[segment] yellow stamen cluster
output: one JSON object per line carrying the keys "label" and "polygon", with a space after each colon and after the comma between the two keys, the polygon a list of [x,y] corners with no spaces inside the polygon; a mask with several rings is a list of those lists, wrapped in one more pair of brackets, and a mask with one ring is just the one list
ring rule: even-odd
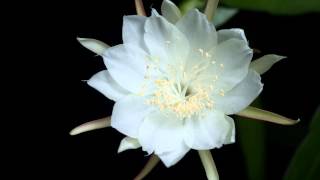
{"label": "yellow stamen cluster", "polygon": [[198,87],[194,89],[192,93],[188,95],[186,95],[179,93],[174,89],[173,82],[166,80],[160,79],[155,81],[157,87],[157,91],[153,95],[147,102],[148,104],[158,106],[161,110],[165,111],[167,110],[173,112],[180,118],[188,118],[203,111],[203,110],[213,108],[213,102],[210,97],[210,93],[213,88],[206,88],[208,89]]}
{"label": "yellow stamen cluster", "polygon": [[[145,101],[147,104],[158,107],[161,111],[174,113],[180,119],[189,118],[194,115],[201,115],[206,110],[212,109],[214,106],[214,102],[211,95],[216,92],[221,96],[225,96],[225,93],[223,89],[218,89],[215,86],[219,78],[218,74],[224,69],[224,64],[220,63],[214,59],[212,54],[204,49],[198,47],[194,52],[202,55],[197,64],[194,64],[190,70],[186,70],[186,64],[184,64],[182,60],[176,59],[176,61],[181,63],[169,64],[160,68],[159,59],[157,56],[150,56],[146,57],[147,67],[147,76],[145,77],[145,81],[156,86],[149,99]],[[153,78],[149,78],[149,74],[151,71],[158,72],[163,75],[161,78],[154,80]],[[214,74],[206,74],[206,70],[217,65],[219,67]],[[165,41],[168,46],[172,41]],[[206,85],[198,82],[207,81]]]}

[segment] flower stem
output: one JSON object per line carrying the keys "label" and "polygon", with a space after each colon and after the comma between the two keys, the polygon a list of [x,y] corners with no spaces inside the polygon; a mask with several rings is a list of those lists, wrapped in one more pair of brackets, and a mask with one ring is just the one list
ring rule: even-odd
{"label": "flower stem", "polygon": [[157,165],[160,160],[159,157],[153,154],[150,159],[149,159],[147,163],[141,171],[134,179],[135,180],[141,180],[151,172],[153,168]]}
{"label": "flower stem", "polygon": [[198,152],[202,162],[204,168],[206,173],[207,177],[208,180],[219,180],[219,176],[213,159],[211,154],[210,150],[199,150]]}
{"label": "flower stem", "polygon": [[135,0],[135,4],[136,10],[138,15],[142,16],[146,16],[146,14],[143,4],[142,0]]}
{"label": "flower stem", "polygon": [[205,14],[207,17],[209,21],[211,21],[215,12],[216,11],[219,0],[208,0],[206,6],[205,10]]}

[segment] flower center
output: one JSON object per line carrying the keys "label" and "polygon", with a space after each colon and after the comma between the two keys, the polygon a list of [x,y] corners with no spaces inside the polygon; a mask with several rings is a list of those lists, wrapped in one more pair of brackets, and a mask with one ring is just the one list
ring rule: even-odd
{"label": "flower center", "polygon": [[[147,74],[145,78],[148,82],[146,83],[154,87],[150,97],[146,101],[146,103],[157,107],[164,112],[173,112],[179,119],[189,118],[194,115],[199,115],[206,110],[214,108],[214,102],[212,98],[213,92],[217,92],[215,84],[218,79],[217,73],[221,72],[225,68],[223,64],[216,64],[216,61],[211,59],[211,54],[201,49],[195,51],[201,55],[197,64],[192,65],[192,67],[186,70],[186,65],[182,63],[173,65],[161,66],[160,63],[160,59],[156,57],[147,57],[146,59],[148,63],[147,70]],[[207,69],[218,65],[219,69],[213,74],[207,72]],[[156,72],[156,78],[149,78],[152,73]],[[221,88],[219,95],[224,96],[224,92]]]}
{"label": "flower center", "polygon": [[[161,111],[165,111],[174,112],[180,119],[189,118],[194,115],[200,114],[203,110],[213,108],[213,100],[211,99],[211,95],[213,88],[212,86],[208,87],[204,87],[196,81],[199,72],[204,70],[204,67],[200,67],[195,66],[192,73],[186,73],[182,68],[178,68],[171,74],[165,78],[162,78],[154,80],[155,90],[151,97],[147,100],[147,104],[157,106]],[[167,78],[169,77],[177,77],[175,78]]]}

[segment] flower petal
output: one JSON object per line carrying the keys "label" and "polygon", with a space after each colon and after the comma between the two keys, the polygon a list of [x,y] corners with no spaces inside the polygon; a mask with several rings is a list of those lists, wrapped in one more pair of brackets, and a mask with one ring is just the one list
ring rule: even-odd
{"label": "flower petal", "polygon": [[119,146],[118,151],[118,153],[120,153],[127,150],[132,149],[136,149],[140,147],[141,147],[141,146],[138,141],[137,139],[129,137],[126,137],[122,139]]}
{"label": "flower petal", "polygon": [[166,167],[170,167],[174,165],[184,157],[186,153],[191,149],[184,144],[179,144],[179,148],[178,146],[177,150],[169,151],[170,152],[159,153],[157,154],[162,161]]}
{"label": "flower petal", "polygon": [[119,86],[117,82],[114,81],[107,70],[104,70],[97,73],[93,76],[87,81],[88,85],[89,85],[94,88],[101,93],[111,100],[116,101],[123,97],[124,96],[125,96],[130,93],[129,92],[120,86]]}
{"label": "flower petal", "polygon": [[73,135],[77,135],[82,133],[85,132],[90,131],[107,127],[109,127],[111,122],[111,117],[107,117],[103,118],[88,122],[80,125],[71,130],[69,134],[73,136]]}
{"label": "flower petal", "polygon": [[217,27],[221,26],[226,23],[234,16],[239,12],[239,10],[234,8],[226,8],[220,7],[216,9],[216,11],[213,22],[216,28]]}
{"label": "flower petal", "polygon": [[288,125],[293,125],[299,122],[300,120],[301,119],[295,120],[293,120],[280,115],[275,113],[264,110],[249,106],[245,109],[236,114],[240,116],[241,116],[258,120],[264,120],[262,121],[272,122],[277,124]]}
{"label": "flower petal", "polygon": [[225,116],[225,120],[228,121],[228,122],[230,125],[232,129],[231,131],[228,131],[228,133],[226,137],[224,145],[225,144],[231,144],[235,142],[235,125],[234,120],[230,117],[226,115]]}
{"label": "flower petal", "polygon": [[[212,64],[208,68],[203,74],[203,76],[208,78],[203,78],[204,83],[210,82],[214,84],[216,92],[222,90],[226,92],[233,88],[245,78],[248,72],[250,62],[253,54],[252,49],[250,49],[245,41],[237,39],[230,39],[225,41],[214,48],[209,52],[212,56],[211,60]],[[198,77],[201,79],[202,77]]]}
{"label": "flower petal", "polygon": [[186,143],[190,148],[198,150],[205,150],[215,148],[220,148],[224,144],[228,144],[234,141],[234,124],[232,119],[226,116],[220,111],[208,111],[203,117],[201,116],[194,118],[187,119],[185,122],[185,137],[184,139]]}
{"label": "flower petal", "polygon": [[176,25],[180,31],[184,33],[184,35],[188,38],[189,42],[192,47],[192,50],[204,49],[202,50],[207,51],[209,50],[213,47],[217,45],[217,34],[214,26],[208,21],[206,16],[202,13],[197,10],[198,9],[194,9],[192,10],[191,10],[178,21]]}
{"label": "flower petal", "polygon": [[145,47],[144,40],[143,41],[144,29],[144,25],[147,18],[143,16],[131,15],[129,16],[124,16],[123,21],[123,27],[122,31],[123,41],[125,43],[131,43],[136,44],[136,45],[141,47]]}
{"label": "flower petal", "polygon": [[241,40],[243,40],[247,43],[248,43],[247,39],[243,30],[244,29],[237,28],[233,28],[231,29],[226,29],[220,30],[217,32],[218,36],[218,42],[219,44],[225,41],[233,38]]}
{"label": "flower petal", "polygon": [[87,38],[77,38],[77,39],[81,45],[85,47],[95,53],[99,55],[102,55],[105,50],[110,47],[110,46],[101,41],[95,39]]}
{"label": "flower petal", "polygon": [[283,56],[281,56],[273,54],[269,54],[261,57],[259,59],[255,60],[250,64],[250,68],[254,69],[257,73],[262,74],[263,74],[270,69],[273,65],[274,64],[283,59],[287,57]]}
{"label": "flower petal", "polygon": [[113,110],[111,118],[111,126],[116,129],[120,132],[124,134],[133,138],[137,138],[138,134],[139,128],[144,118],[147,114],[151,112],[151,110],[150,106],[146,105],[144,100],[141,96],[129,95],[125,97],[116,102],[113,108]]}
{"label": "flower petal", "polygon": [[249,70],[249,71],[245,79],[242,81],[235,87],[231,90],[225,93],[224,96],[216,95],[214,98],[214,104],[217,109],[227,114],[234,114],[239,112],[244,109],[251,104],[251,103],[260,93],[262,91],[263,85],[261,82],[261,79],[259,74],[252,70]]}
{"label": "flower petal", "polygon": [[156,111],[157,112],[150,113],[145,119],[141,125],[139,132],[139,142],[141,143],[143,150],[148,152],[150,154],[153,152],[160,157],[166,166],[170,166],[174,164],[182,158],[190,149],[184,144],[183,137],[183,130],[182,121],[177,119],[173,117],[169,117],[160,112]]}
{"label": "flower petal", "polygon": [[188,54],[183,52],[189,52],[189,44],[186,38],[174,25],[170,23],[162,17],[154,15],[147,19],[145,26],[145,32],[144,39],[150,56],[154,59],[160,63],[160,65],[167,66],[167,64],[178,63],[185,59]]}
{"label": "flower petal", "polygon": [[146,63],[145,65],[146,52],[144,51],[138,46],[134,44],[122,44],[110,48],[103,54],[104,62],[113,79],[122,87],[127,90],[133,93],[138,93],[141,89],[142,84],[144,80],[144,76],[146,72]]}
{"label": "flower petal", "polygon": [[162,3],[161,8],[161,12],[163,16],[164,17],[170,22],[174,24],[181,18],[181,13],[178,7],[172,2],[168,0],[164,0]]}

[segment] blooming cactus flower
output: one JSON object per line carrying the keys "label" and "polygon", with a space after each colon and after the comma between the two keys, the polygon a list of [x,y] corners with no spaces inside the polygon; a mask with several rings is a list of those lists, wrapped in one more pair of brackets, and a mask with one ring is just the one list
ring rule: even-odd
{"label": "blooming cactus flower", "polygon": [[[111,118],[111,126],[127,136],[122,141],[119,148],[119,152],[126,150],[140,147],[149,154],[155,153],[167,167],[174,165],[191,149],[204,150],[219,148],[223,145],[235,142],[235,127],[234,122],[230,115],[241,113],[250,117],[250,113],[256,113],[257,109],[247,108],[262,90],[263,86],[260,75],[266,71],[276,62],[283,58],[282,56],[268,55],[250,64],[253,54],[242,29],[227,29],[217,31],[212,23],[208,21],[207,16],[194,8],[182,17],[179,10],[172,2],[165,0],[162,5],[162,16],[153,8],[151,17],[132,15],[123,17],[123,44],[112,47],[96,40],[88,39],[78,39],[84,46],[102,56],[107,69],[97,73],[87,83],[108,98],[115,101]],[[100,122],[95,122],[95,126],[85,128],[92,129],[108,126]]]}
{"label": "blooming cactus flower", "polygon": [[88,84],[116,102],[114,106],[111,118],[111,126],[126,135],[137,140],[145,151],[157,154],[166,166],[171,166],[181,159],[190,148],[200,150],[216,148],[234,142],[235,131],[233,119],[227,115],[234,114],[246,108],[258,95],[262,89],[262,85],[259,74],[249,68],[253,52],[249,47],[242,30],[222,30],[217,32],[212,24],[207,20],[206,16],[194,8],[175,23],[161,16],[154,9],[151,17],[129,16],[124,16],[123,35],[123,44],[108,49],[102,54],[107,69],[95,75],[89,80]]}

